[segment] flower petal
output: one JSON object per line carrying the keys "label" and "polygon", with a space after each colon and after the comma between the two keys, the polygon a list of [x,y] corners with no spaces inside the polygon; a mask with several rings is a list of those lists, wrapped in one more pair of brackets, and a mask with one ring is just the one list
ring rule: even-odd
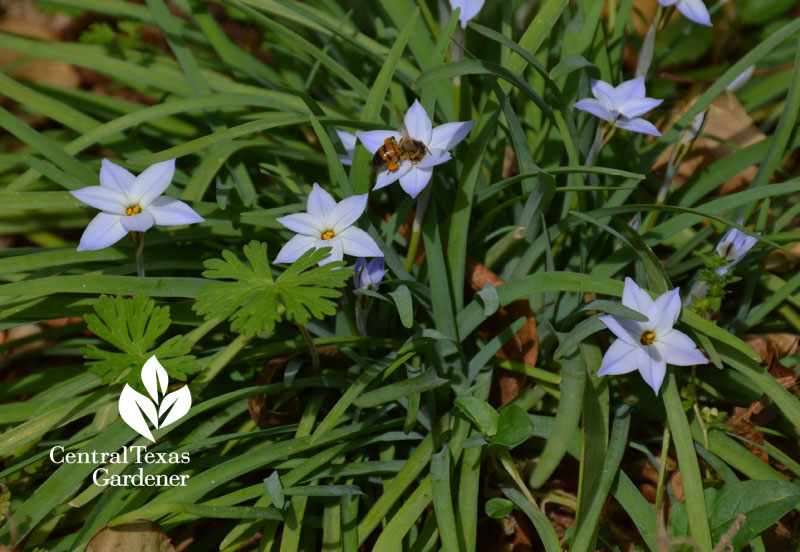
{"label": "flower petal", "polygon": [[101,168],[99,178],[101,186],[113,189],[124,194],[130,189],[136,178],[130,171],[106,159],[102,159]]}
{"label": "flower petal", "polygon": [[574,108],[580,110],[585,111],[603,120],[611,122],[614,119],[607,108],[605,107],[603,103],[598,100],[589,98],[578,101],[573,106]]}
{"label": "flower petal", "polygon": [[86,251],[103,249],[115,243],[124,237],[127,233],[119,221],[123,217],[119,215],[102,212],[96,215],[88,225],[82,235],[76,251]]}
{"label": "flower petal", "polygon": [[323,232],[330,229],[324,226],[322,219],[313,216],[307,213],[298,213],[276,218],[278,222],[290,230],[303,235],[312,236],[317,240]]}
{"label": "flower petal", "polygon": [[369,234],[359,228],[351,226],[335,236],[341,240],[344,253],[354,256],[361,257],[383,257],[383,253],[374,240]]}
{"label": "flower petal", "polygon": [[601,80],[591,79],[590,82],[593,96],[599,100],[606,109],[610,111],[616,108],[621,103],[621,99],[616,89],[612,85]]}
{"label": "flower petal", "polygon": [[120,220],[122,225],[127,231],[136,232],[144,232],[153,226],[154,222],[155,222],[154,217],[148,209],[138,214],[129,216],[122,216]]}
{"label": "flower petal", "polygon": [[747,84],[757,68],[756,65],[750,65],[726,87],[726,91],[733,93],[737,91]]}
{"label": "flower petal", "polygon": [[435,149],[448,150],[452,149],[462,141],[464,140],[474,125],[476,121],[467,121],[463,122],[454,122],[442,124],[432,129],[430,142],[425,142],[429,149]]}
{"label": "flower petal", "polygon": [[315,243],[319,240],[313,237],[302,235],[296,235],[289,240],[282,248],[279,252],[274,261],[274,263],[285,263],[289,264],[294,262],[308,250],[314,248]]}
{"label": "flower petal", "polygon": [[641,347],[636,349],[636,361],[639,367],[640,373],[645,381],[653,390],[657,396],[666,373],[666,364],[658,349],[654,347],[650,346],[648,347]]}
{"label": "flower petal", "polygon": [[620,101],[619,107],[628,102],[635,100],[645,98],[646,93],[644,77],[640,76],[630,80],[623,82],[617,86],[615,90]]}
{"label": "flower petal", "polygon": [[646,113],[659,106],[663,101],[662,99],[648,98],[639,98],[626,101],[621,107],[620,111],[626,116],[630,118],[638,117]]}
{"label": "flower petal", "polygon": [[404,121],[405,126],[411,138],[415,138],[422,141],[426,145],[430,143],[432,135],[432,125],[431,120],[418,100],[415,100],[407,112]]}
{"label": "flower petal", "polygon": [[353,154],[357,141],[356,135],[348,132],[339,130],[337,128],[336,132],[346,152],[351,155]]}
{"label": "flower petal", "polygon": [[161,196],[154,199],[147,210],[154,216],[155,224],[168,226],[175,225],[183,225],[203,222],[206,220],[197,213],[187,204],[177,199],[166,196]]}
{"label": "flower petal", "polygon": [[400,178],[400,184],[404,191],[414,198],[426,187],[432,176],[432,168],[419,168],[418,166],[414,166],[408,173]]}
{"label": "flower petal", "polygon": [[707,364],[709,361],[688,335],[678,330],[673,330],[665,334],[657,337],[652,347],[656,346],[667,363],[679,366],[689,366],[701,364]]}
{"label": "flower petal", "polygon": [[636,118],[625,121],[626,120],[618,120],[615,124],[619,127],[631,131],[659,137],[662,135],[655,126],[650,122],[640,118]]}
{"label": "flower petal", "polygon": [[476,16],[483,7],[485,0],[450,0],[451,9],[455,11],[456,7],[461,9],[459,19],[462,28],[466,28],[467,22]]}
{"label": "flower petal", "polygon": [[328,222],[332,224],[331,228],[335,234],[339,234],[352,225],[359,219],[366,209],[368,194],[362,194],[346,198],[338,203],[334,209],[328,216]]}
{"label": "flower petal", "polygon": [[330,193],[325,190],[316,183],[313,183],[312,190],[307,199],[307,213],[313,217],[320,219],[322,222],[322,226],[329,226],[327,223],[327,216],[336,208],[336,202]]}
{"label": "flower petal", "polygon": [[635,320],[610,315],[600,316],[600,321],[621,340],[632,346],[640,346],[639,342],[641,335],[644,330],[643,324]]}
{"label": "flower petal", "polygon": [[372,131],[357,131],[356,136],[362,143],[369,152],[374,154],[384,143],[387,138],[392,137],[399,141],[401,137],[396,131],[390,130],[374,130]]}
{"label": "flower petal", "polygon": [[80,201],[90,206],[106,212],[120,215],[124,215],[128,203],[128,199],[124,194],[113,188],[101,186],[90,186],[69,192]]}
{"label": "flower petal", "polygon": [[647,292],[639,287],[632,278],[626,277],[623,291],[622,300],[623,306],[627,307],[646,316],[653,308],[654,302]]}
{"label": "flower petal", "polygon": [[354,272],[354,286],[356,289],[363,288],[367,288],[371,283],[367,269],[367,262],[365,258],[359,257],[356,261]]}
{"label": "flower petal", "polygon": [[321,266],[331,262],[340,261],[343,259],[343,241],[339,235],[329,240],[317,240],[315,248],[330,247],[331,251],[328,257],[318,263]]}
{"label": "flower petal", "polygon": [[656,336],[664,335],[670,332],[675,324],[681,312],[681,301],[678,287],[661,295],[655,300],[653,309],[648,315],[654,325],[653,330]]}
{"label": "flower petal", "polygon": [[366,270],[369,275],[369,278],[372,284],[376,284],[382,280],[389,271],[385,269],[384,256],[373,258],[366,266]]}
{"label": "flower petal", "polygon": [[711,27],[712,24],[709,12],[702,0],[680,0],[677,4],[677,9],[687,18],[695,23]]}
{"label": "flower petal", "polygon": [[636,357],[635,352],[638,346],[630,345],[621,339],[617,339],[611,345],[606,352],[601,362],[601,366],[597,374],[598,376],[617,375],[630,372],[639,369],[635,361]]}
{"label": "flower petal", "polygon": [[417,169],[428,169],[447,162],[452,159],[450,152],[443,150],[432,150],[430,154],[426,155],[423,159],[414,165]]}
{"label": "flower petal", "polygon": [[128,190],[128,198],[134,203],[139,205],[145,210],[156,197],[160,196],[168,187],[172,180],[175,170],[175,158],[167,161],[154,164],[149,167],[138,176]]}
{"label": "flower petal", "polygon": [[412,170],[413,166],[408,160],[404,160],[398,169],[393,171],[385,171],[379,174],[376,180],[376,183],[372,190],[377,190],[385,187],[393,183]]}

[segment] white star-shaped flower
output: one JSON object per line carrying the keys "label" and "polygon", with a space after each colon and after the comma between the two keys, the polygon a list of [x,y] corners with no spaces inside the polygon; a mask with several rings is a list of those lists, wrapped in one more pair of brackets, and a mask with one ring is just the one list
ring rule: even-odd
{"label": "white star-shaped flower", "polygon": [[366,209],[368,194],[351,196],[337,203],[332,196],[315,182],[307,202],[307,212],[280,217],[276,220],[291,231],[298,233],[283,246],[275,260],[276,263],[293,263],[308,250],[331,247],[331,253],[320,265],[342,260],[344,254],[360,257],[382,257],[383,253],[372,237],[364,231],[353,225],[360,217]]}
{"label": "white star-shaped flower", "polygon": [[83,203],[101,210],[88,225],[82,236],[77,250],[82,251],[103,249],[117,242],[129,232],[144,232],[155,224],[168,226],[192,224],[205,221],[190,206],[179,200],[162,195],[171,182],[175,169],[175,159],[153,164],[137,176],[122,167],[104,159],[101,166],[99,186],[91,186],[70,192],[75,197]]}
{"label": "white star-shaped flower", "polygon": [[[426,187],[431,178],[434,167],[450,160],[451,156],[448,150],[452,149],[466,137],[474,124],[474,121],[448,123],[432,128],[431,120],[420,103],[416,99],[405,115],[404,124],[410,138],[422,142],[427,150],[422,159],[415,163],[403,157],[396,170],[387,169],[378,174],[374,190],[380,189],[398,180],[404,191],[414,198]],[[386,139],[393,138],[399,144],[403,137],[395,130],[377,130],[375,131],[355,132],[358,138],[369,152],[374,153],[384,146]]]}
{"label": "white star-shaped flower", "polygon": [[339,130],[337,128],[336,132],[346,152],[346,155],[339,155],[340,162],[344,165],[352,165],[354,152],[357,141],[356,135],[348,132]]}
{"label": "white star-shaped flower", "polygon": [[601,80],[591,80],[591,87],[594,98],[582,99],[574,104],[574,108],[588,112],[616,126],[630,131],[648,134],[655,136],[661,136],[661,134],[653,124],[639,117],[661,104],[663,100],[645,97],[646,91],[643,77],[639,77],[626,81],[615,87]]}
{"label": "white star-shaped flower", "polygon": [[702,0],[658,0],[662,6],[671,6],[675,5],[678,10],[682,14],[688,19],[698,24],[708,26],[712,26],[710,15]]}
{"label": "white star-shaped flower", "polygon": [[477,15],[482,8],[486,0],[449,0],[452,11],[460,7],[459,21],[462,28],[466,28],[467,23]]}
{"label": "white star-shaped flower", "polygon": [[689,336],[673,328],[680,314],[681,304],[678,287],[658,297],[655,301],[630,278],[626,278],[622,298],[623,305],[647,317],[649,321],[643,322],[611,315],[602,316],[600,320],[618,337],[603,356],[598,376],[626,374],[637,369],[646,382],[657,395],[666,373],[666,364],[681,366],[688,366],[708,363],[708,360],[698,348]]}

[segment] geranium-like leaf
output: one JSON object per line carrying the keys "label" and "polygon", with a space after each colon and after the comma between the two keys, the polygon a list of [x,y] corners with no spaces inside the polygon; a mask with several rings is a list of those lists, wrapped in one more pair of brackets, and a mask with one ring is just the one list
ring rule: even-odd
{"label": "geranium-like leaf", "polygon": [[231,282],[215,282],[201,290],[193,308],[206,318],[230,318],[232,331],[246,335],[253,335],[266,331],[272,331],[282,317],[304,325],[312,318],[320,319],[336,313],[336,303],[332,300],[342,295],[336,288],[344,287],[354,272],[342,268],[346,263],[340,261],[313,268],[317,264],[328,257],[330,247],[308,251],[274,280],[267,258],[267,245],[254,240],[244,247],[244,253],[249,265],[227,250],[222,253],[223,259],[212,259],[205,262],[205,278],[235,280]]}
{"label": "geranium-like leaf", "polygon": [[157,359],[153,354],[144,365],[141,372],[141,377],[143,384],[155,403],[158,404],[159,399],[158,386],[161,390],[160,396],[163,397],[166,392],[168,380],[168,375]]}
{"label": "geranium-like leaf", "polygon": [[184,386],[179,389],[165,396],[160,406],[158,414],[159,418],[168,412],[167,416],[161,422],[159,427],[164,427],[182,418],[190,409],[192,402],[191,395],[188,386]]}
{"label": "geranium-like leaf", "polygon": [[155,442],[149,426],[142,413],[147,416],[154,427],[158,428],[158,415],[154,404],[149,398],[136,391],[127,384],[126,384],[120,396],[118,407],[121,418],[133,429],[138,433],[153,442]]}
{"label": "geranium-like leaf", "polygon": [[[101,378],[105,384],[125,382],[135,388],[143,389],[143,384],[151,396],[157,400],[157,390],[160,385],[163,394],[166,390],[165,376],[176,380],[185,381],[187,375],[197,371],[201,368],[194,361],[196,357],[188,355],[192,344],[180,335],[171,337],[153,349],[155,343],[170,327],[169,307],[157,307],[152,299],[142,295],[133,298],[101,296],[94,306],[95,314],[87,314],[85,318],[90,331],[113,346],[118,351],[108,351],[93,345],[82,346],[81,351],[88,361],[89,371]],[[164,375],[155,370],[151,378],[140,379],[143,365],[153,356],[157,356]],[[149,381],[153,387],[147,387]]]}

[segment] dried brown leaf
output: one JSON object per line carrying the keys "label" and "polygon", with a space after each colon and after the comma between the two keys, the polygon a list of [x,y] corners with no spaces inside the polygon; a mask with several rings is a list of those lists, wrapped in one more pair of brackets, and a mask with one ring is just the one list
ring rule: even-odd
{"label": "dried brown leaf", "polygon": [[105,527],[93,536],[86,548],[86,552],[134,551],[139,552],[176,552],[166,534],[162,532],[158,525],[148,520],[137,520],[137,521],[112,527]]}
{"label": "dried brown leaf", "polygon": [[[500,309],[479,326],[478,333],[483,339],[490,339],[521,318],[525,318],[525,324],[504,345],[496,356],[500,358],[533,366],[537,363],[539,345],[535,316],[530,307],[526,298],[522,298]],[[471,258],[466,259],[466,277],[472,290],[476,292],[482,290],[487,283],[496,287],[502,285],[504,281],[482,264]],[[518,395],[526,378],[523,374],[501,370],[498,381],[500,396],[500,404],[505,404]]]}
{"label": "dried brown leaf", "polygon": [[792,355],[797,351],[800,344],[800,335],[789,333],[771,333],[767,334],[748,334],[741,337],[761,358],[763,364],[770,367],[781,358]]}
{"label": "dried brown leaf", "polygon": [[[697,139],[693,147],[680,166],[673,183],[679,187],[713,163],[730,155],[734,151],[726,143],[732,144],[738,148],[743,148],[764,140],[766,137],[754,123],[735,95],[725,92],[711,103],[703,133]],[[718,189],[718,194],[728,194],[740,190],[751,182],[757,171],[756,166],[751,166],[731,178]],[[654,166],[654,170],[663,172],[671,155],[672,149],[668,148],[662,154]],[[693,106],[698,98],[694,98],[679,108],[676,112],[685,112]],[[665,122],[658,124],[659,128],[671,126],[678,120],[680,114],[675,114],[669,120],[672,124]]]}
{"label": "dried brown leaf", "polygon": [[[45,16],[38,12],[27,2],[21,2],[13,4],[0,20],[0,31],[27,37],[45,40],[57,40],[62,27],[53,23],[53,19]],[[68,63],[44,59],[34,59],[23,63],[11,71],[11,75],[17,78],[54,85],[73,88],[78,86],[80,80],[76,68]],[[0,67],[5,67],[15,63],[22,58],[21,54],[10,50],[0,49]]]}

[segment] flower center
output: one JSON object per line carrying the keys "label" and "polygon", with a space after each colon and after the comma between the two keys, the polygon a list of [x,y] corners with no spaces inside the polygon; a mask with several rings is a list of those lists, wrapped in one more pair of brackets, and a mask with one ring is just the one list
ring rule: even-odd
{"label": "flower center", "polygon": [[649,346],[654,342],[655,338],[655,333],[650,330],[645,330],[640,337],[640,342],[642,345]]}
{"label": "flower center", "polygon": [[335,235],[335,233],[331,230],[329,230],[322,233],[321,238],[323,240],[328,240],[332,239]]}
{"label": "flower center", "polygon": [[140,214],[142,211],[141,207],[137,204],[135,205],[127,208],[126,211],[126,215],[129,216]]}

